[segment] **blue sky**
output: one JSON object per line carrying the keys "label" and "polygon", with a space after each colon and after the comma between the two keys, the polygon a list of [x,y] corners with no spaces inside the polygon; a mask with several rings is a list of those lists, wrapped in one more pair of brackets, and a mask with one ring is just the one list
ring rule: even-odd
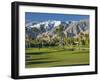
{"label": "blue sky", "polygon": [[25,22],[38,21],[38,22],[50,20],[55,20],[66,21],[75,20],[73,21],[78,21],[82,19],[89,19],[89,15],[80,15],[76,14],[78,15],[68,14],[57,14],[53,13],[55,14],[51,13],[38,13],[34,12],[36,13],[32,12],[25,12]]}

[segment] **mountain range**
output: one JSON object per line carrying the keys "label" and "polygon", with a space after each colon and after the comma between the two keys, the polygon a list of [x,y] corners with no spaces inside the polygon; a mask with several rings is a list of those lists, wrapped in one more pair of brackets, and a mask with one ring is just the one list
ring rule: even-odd
{"label": "mountain range", "polygon": [[83,19],[85,20],[75,21],[63,21],[65,22],[55,20],[51,20],[40,22],[33,21],[25,24],[25,28],[27,30],[25,32],[26,36],[31,36],[33,38],[37,38],[37,36],[39,36],[43,34],[46,34],[54,36],[55,34],[55,32],[54,32],[56,28],[60,26],[61,25],[64,27],[63,32],[64,33],[66,37],[77,37],[78,36],[80,32],[89,33],[89,20],[87,19]]}

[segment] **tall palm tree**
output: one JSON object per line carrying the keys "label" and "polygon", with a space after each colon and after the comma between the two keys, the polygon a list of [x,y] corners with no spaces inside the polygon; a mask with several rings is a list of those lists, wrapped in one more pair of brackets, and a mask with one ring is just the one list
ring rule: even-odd
{"label": "tall palm tree", "polygon": [[53,40],[52,39],[53,36],[52,35],[48,35],[49,41],[49,47],[51,45]]}
{"label": "tall palm tree", "polygon": [[63,31],[64,30],[64,26],[60,25],[55,29],[54,33],[55,32],[60,38],[60,44],[63,49],[64,47],[64,41],[65,35]]}
{"label": "tall palm tree", "polygon": [[39,33],[39,29],[35,27],[32,28],[33,33],[34,31],[35,37],[36,39],[37,33],[38,31]]}
{"label": "tall palm tree", "polygon": [[32,39],[30,35],[25,35],[25,43],[26,41],[25,45],[26,43],[26,48],[30,48],[31,46],[31,41]]}
{"label": "tall palm tree", "polygon": [[89,45],[89,33],[85,33],[85,36],[87,45]]}

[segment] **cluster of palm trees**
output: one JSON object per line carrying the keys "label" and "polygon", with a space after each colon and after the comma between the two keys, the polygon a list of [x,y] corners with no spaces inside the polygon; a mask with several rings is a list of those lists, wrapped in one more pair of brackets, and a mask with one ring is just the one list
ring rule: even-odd
{"label": "cluster of palm trees", "polygon": [[26,48],[35,47],[40,48],[38,49],[45,47],[60,46],[62,48],[66,47],[67,46],[71,46],[75,45],[73,46],[78,45],[76,46],[85,45],[89,45],[89,33],[87,32],[80,32],[77,37],[66,37],[65,33],[63,32],[64,30],[64,26],[60,25],[58,26],[60,27],[56,27],[56,29],[54,31],[55,34],[53,35],[46,33],[41,33],[41,31],[36,28],[33,28],[33,31],[36,32],[40,32],[41,34],[36,37],[36,34],[35,37],[37,38],[34,39],[30,36],[26,36],[25,42],[26,40],[25,45],[26,43]]}

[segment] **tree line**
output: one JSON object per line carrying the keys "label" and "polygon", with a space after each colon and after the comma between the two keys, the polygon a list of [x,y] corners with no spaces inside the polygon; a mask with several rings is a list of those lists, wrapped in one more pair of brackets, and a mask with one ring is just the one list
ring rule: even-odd
{"label": "tree line", "polygon": [[[51,35],[47,33],[41,33],[42,32],[35,27],[31,30],[34,32],[40,32],[40,35],[37,36],[37,38],[35,34],[35,36],[36,38],[32,38],[31,35],[27,35],[25,38],[25,45],[26,43],[25,47],[28,48],[32,47],[35,48],[40,48],[38,49],[45,47],[60,46],[58,47],[64,48],[66,46],[74,46],[72,45],[76,46],[85,45],[89,45],[89,33],[80,32],[77,37],[66,37],[65,33],[63,32],[64,30],[64,26],[60,25],[57,27],[56,28],[54,31],[55,34],[53,35]],[[43,27],[41,27],[41,30],[43,30]]]}

